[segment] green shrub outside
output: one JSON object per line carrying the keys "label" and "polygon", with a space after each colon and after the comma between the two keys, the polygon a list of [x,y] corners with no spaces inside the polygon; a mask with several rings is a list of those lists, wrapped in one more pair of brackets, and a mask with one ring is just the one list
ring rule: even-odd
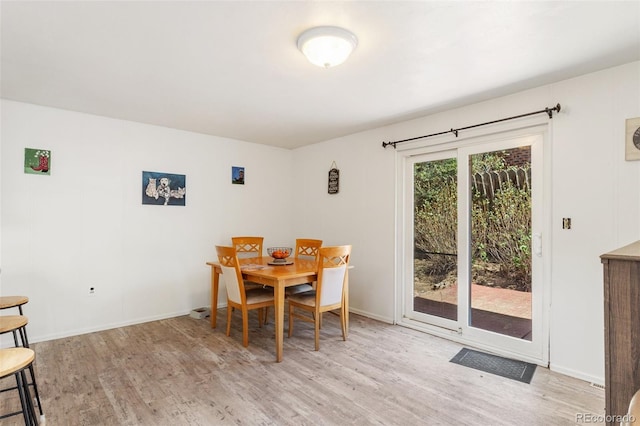
{"label": "green shrub outside", "polygon": [[[531,193],[529,185],[517,185],[507,180],[496,189],[492,198],[479,191],[472,191],[471,238],[472,259],[500,265],[500,274],[504,275],[510,283],[509,287],[522,291],[531,291]],[[416,164],[414,171],[415,180],[414,191],[414,239],[416,249],[426,253],[442,253],[455,254],[457,250],[457,192],[456,159],[449,159]],[[500,171],[517,170],[516,166],[506,166],[504,160],[498,153],[476,155],[472,157],[472,174],[479,175]],[[437,256],[437,262],[432,262],[430,273],[442,275],[455,269],[457,260],[456,256]],[[519,168],[529,175],[529,166]]]}

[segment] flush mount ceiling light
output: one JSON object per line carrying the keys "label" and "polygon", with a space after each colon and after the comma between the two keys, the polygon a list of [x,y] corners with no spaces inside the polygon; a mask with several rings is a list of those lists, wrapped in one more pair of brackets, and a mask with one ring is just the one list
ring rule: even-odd
{"label": "flush mount ceiling light", "polygon": [[322,67],[329,68],[341,64],[346,60],[357,45],[358,41],[355,35],[347,30],[339,27],[329,26],[322,26],[309,29],[304,32],[298,37],[297,44],[298,49],[303,53],[312,64]]}

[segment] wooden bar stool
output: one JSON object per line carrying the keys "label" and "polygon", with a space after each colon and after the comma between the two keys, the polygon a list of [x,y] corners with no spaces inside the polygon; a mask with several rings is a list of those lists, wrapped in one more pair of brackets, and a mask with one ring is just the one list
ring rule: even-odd
{"label": "wooden bar stool", "polygon": [[16,307],[18,307],[20,315],[23,315],[22,309],[22,305],[28,303],[29,299],[25,296],[0,296],[0,309],[6,309]]}
{"label": "wooden bar stool", "polygon": [[[9,315],[7,316],[0,316],[0,334],[4,334],[10,332],[13,334],[14,342],[16,348],[21,346],[25,348],[29,348],[29,344],[26,330],[26,326],[28,323],[28,317],[21,315]],[[39,410],[41,416],[44,416],[34,371],[33,365],[31,363],[28,367],[31,377],[31,383],[26,383],[33,386]],[[0,390],[0,392],[11,390],[16,388],[9,388],[7,389]],[[19,335],[21,339],[17,339]]]}
{"label": "wooden bar stool", "polygon": [[26,425],[38,425],[38,421],[30,394],[29,388],[24,370],[32,366],[35,356],[35,352],[31,349],[19,347],[21,348],[14,348],[0,349],[0,380],[14,374],[17,386],[10,389],[17,389],[19,394],[22,410],[2,415],[0,419],[22,414]]}

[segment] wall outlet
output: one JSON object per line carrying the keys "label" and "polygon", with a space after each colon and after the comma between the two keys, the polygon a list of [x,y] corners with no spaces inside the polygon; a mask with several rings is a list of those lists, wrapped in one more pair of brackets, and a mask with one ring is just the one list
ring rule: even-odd
{"label": "wall outlet", "polygon": [[96,292],[96,288],[94,286],[90,286],[92,287],[89,287],[88,295],[91,296],[95,296]]}

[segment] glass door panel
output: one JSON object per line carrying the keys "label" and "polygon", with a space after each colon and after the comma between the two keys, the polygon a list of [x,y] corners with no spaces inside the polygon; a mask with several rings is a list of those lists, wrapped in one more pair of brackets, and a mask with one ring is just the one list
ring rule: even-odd
{"label": "glass door panel", "polygon": [[531,197],[532,193],[531,174],[531,146],[523,146],[514,148],[469,155],[471,248],[470,299],[469,326],[528,341],[532,340],[532,265],[531,248],[532,226]]}
{"label": "glass door panel", "polygon": [[414,207],[413,224],[414,234],[413,255],[413,311],[455,321],[458,317],[457,260],[457,161],[454,157],[430,161],[415,162],[413,169],[413,203]]}

